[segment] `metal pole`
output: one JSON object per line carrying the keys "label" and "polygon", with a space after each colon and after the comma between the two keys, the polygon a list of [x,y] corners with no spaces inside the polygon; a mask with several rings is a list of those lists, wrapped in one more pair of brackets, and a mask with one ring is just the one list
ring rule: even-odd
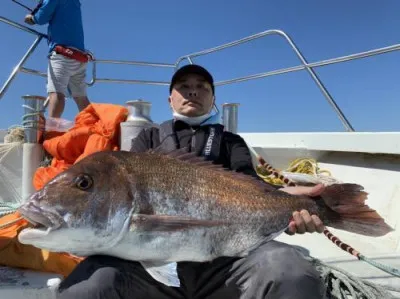
{"label": "metal pole", "polygon": [[13,0],[11,1],[17,4],[31,12],[34,12],[32,11],[34,10],[29,7],[15,0]]}
{"label": "metal pole", "polygon": [[40,36],[47,38],[47,35],[32,29],[28,27],[15,22],[10,20],[10,19],[5,18],[0,16],[0,22],[2,22],[12,26],[19,29],[35,35]]}
{"label": "metal pole", "polygon": [[23,125],[24,129],[25,141],[23,145],[23,160],[22,165],[23,169],[22,178],[22,200],[26,201],[31,194],[36,191],[33,185],[33,177],[43,158],[42,135],[42,127],[44,124],[39,123],[42,116],[45,97],[28,95],[22,97],[25,102],[23,106],[24,110]]}
{"label": "metal pole", "polygon": [[150,113],[151,107],[151,102],[144,101],[140,99],[126,102],[128,109],[128,115],[126,121],[120,124],[120,149],[124,151],[128,151],[131,149],[132,141],[144,128],[155,126],[155,125],[151,119]]}
{"label": "metal pole", "polygon": [[352,132],[356,131],[354,129],[341,110],[322,82],[314,71],[312,67],[309,66],[307,61],[298,48],[287,34],[281,31],[280,35],[284,37],[288,42],[306,69],[325,97],[328,102],[334,110],[338,116],[342,123],[348,131]]}
{"label": "metal pole", "polygon": [[[360,59],[367,58],[371,56],[379,55],[391,52],[400,50],[400,44],[390,46],[371,50],[354,54],[338,57],[321,61],[310,63],[308,63],[308,67],[314,68],[329,65]],[[303,64],[297,66],[284,68],[242,77],[221,81],[216,82],[214,86],[220,86],[251,80],[263,78],[270,76],[278,75],[293,72],[305,70],[306,66]]]}
{"label": "metal pole", "polygon": [[[169,86],[170,83],[166,81],[151,81],[141,80],[121,79],[113,79],[101,78],[97,78],[96,77],[95,82],[100,83],[116,83],[135,84],[153,85],[162,86]],[[94,84],[89,83],[88,85],[92,85]]]}
{"label": "metal pole", "polygon": [[174,68],[176,64],[164,63],[152,62],[138,61],[118,60],[113,60],[99,59],[95,59],[96,63],[112,64],[116,64],[133,65],[140,66],[159,67]]}
{"label": "metal pole", "polygon": [[144,101],[141,99],[137,100],[127,101],[126,104],[128,107],[128,114],[127,121],[147,121],[152,122],[150,114],[151,106],[151,102]]}
{"label": "metal pole", "polygon": [[30,95],[21,96],[25,103],[23,104],[24,109],[24,113],[23,120],[22,124],[24,128],[25,139],[25,143],[41,143],[41,133],[44,128],[44,124],[40,124],[41,117],[43,117],[44,104],[47,98],[42,96]]}
{"label": "metal pole", "polygon": [[95,83],[97,79],[96,80],[97,73],[96,60],[95,60],[93,61],[92,62],[92,78],[90,82],[89,83],[85,83],[89,86],[93,86]]}
{"label": "metal pole", "polygon": [[40,71],[36,70],[23,67],[21,67],[20,72],[24,73],[38,76],[42,77],[47,78],[47,73],[44,73]]}
{"label": "metal pole", "polygon": [[38,36],[34,42],[22,58],[18,64],[14,69],[0,91],[0,99],[1,99],[8,89],[10,85],[15,78],[17,74],[26,61],[30,56],[36,48],[40,42],[42,38],[42,36]]}
{"label": "metal pole", "polygon": [[[367,58],[371,56],[380,55],[391,52],[400,50],[400,44],[390,46],[353,54],[334,58],[316,62],[308,63],[308,66],[312,68],[320,67],[354,60]],[[215,82],[215,86],[220,86],[252,80],[259,79],[282,74],[305,70],[307,67],[302,64],[297,66],[278,69],[266,72],[259,73],[247,76]],[[142,84],[166,86],[169,85],[169,82],[163,82],[139,80],[127,80],[123,81],[119,79],[99,79],[101,83],[119,83]],[[19,71],[24,73],[43,77],[47,77],[47,74],[39,71],[23,67]],[[96,61],[93,61],[92,78],[90,82],[86,85],[93,86],[97,82],[96,75]]]}
{"label": "metal pole", "polygon": [[262,32],[231,42],[212,48],[193,53],[185,56],[182,56],[177,60],[176,65],[177,66],[185,59],[192,63],[192,58],[216,52],[231,47],[241,44],[269,35],[277,34],[284,38],[289,44],[296,55],[300,60],[304,67],[309,73],[316,84],[328,102],[332,107],[338,116],[342,123],[348,131],[355,131],[333,98],[329,93],[326,88],[306,60],[297,47],[288,35],[284,32],[280,30],[268,30],[263,32]]}
{"label": "metal pole", "polygon": [[238,125],[238,109],[239,103],[225,103],[221,106],[223,106],[223,111],[222,120],[224,127],[225,130],[233,133],[237,133]]}

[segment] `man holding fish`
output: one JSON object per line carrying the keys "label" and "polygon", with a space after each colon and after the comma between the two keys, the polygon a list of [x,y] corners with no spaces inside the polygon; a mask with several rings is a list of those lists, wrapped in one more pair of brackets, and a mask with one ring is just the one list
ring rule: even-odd
{"label": "man holding fish", "polygon": [[37,226],[20,232],[20,242],[55,251],[65,251],[88,257],[59,285],[57,298],[147,298],[243,298],[324,298],[325,288],[317,270],[294,247],[272,240],[281,233],[323,232],[324,224],[373,237],[383,235],[391,230],[377,213],[364,204],[366,194],[359,185],[343,184],[328,186],[278,188],[262,181],[254,171],[248,146],[239,135],[224,131],[222,126],[216,122],[212,110],[215,100],[214,82],[210,73],[199,65],[188,65],[179,69],[171,79],[169,101],[174,117],[157,128],[144,129],[132,142],[132,152],[98,152],[82,160],[55,178],[39,191],[20,209],[21,214]]}

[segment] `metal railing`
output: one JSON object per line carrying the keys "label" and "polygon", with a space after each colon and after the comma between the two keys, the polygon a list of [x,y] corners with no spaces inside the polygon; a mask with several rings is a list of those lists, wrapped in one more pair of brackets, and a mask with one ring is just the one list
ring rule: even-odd
{"label": "metal railing", "polygon": [[120,64],[140,66],[156,67],[171,68],[175,68],[176,66],[175,64],[161,63],[144,62],[138,61],[111,60],[110,60],[95,59],[92,63],[93,63],[92,74],[92,80],[87,84],[92,87],[96,82],[101,83],[121,83],[138,84],[157,85],[164,86],[169,85],[169,82],[156,81],[142,80],[122,79],[102,78],[97,78],[96,69],[97,64]]}
{"label": "metal railing", "polygon": [[[347,131],[354,131],[354,129],[329,92],[313,69],[313,68],[325,66],[368,57],[372,56],[400,50],[400,43],[386,47],[371,50],[312,63],[307,62],[307,61],[291,38],[284,32],[280,30],[268,30],[232,42],[179,57],[175,63],[161,63],[137,61],[95,59],[92,63],[92,80],[86,84],[91,87],[96,83],[115,83],[142,84],[164,86],[169,86],[169,81],[159,81],[126,79],[108,78],[97,78],[97,64],[119,64],[152,67],[170,68],[174,69],[178,68],[181,62],[185,60],[192,64],[194,58],[217,52],[232,47],[242,44],[270,35],[278,35],[284,38],[294,52],[301,64],[293,67],[284,68],[237,78],[215,82],[216,86],[228,85],[245,81],[258,79],[276,75],[305,70],[309,73],[312,79],[339,118],[343,125]],[[24,65],[32,53],[43,38],[48,37],[44,34],[0,16],[0,21],[17,28],[36,35],[37,38],[16,66],[3,86],[0,91],[0,99],[3,97],[18,72],[39,76],[46,77],[46,74],[37,70],[25,68]]]}

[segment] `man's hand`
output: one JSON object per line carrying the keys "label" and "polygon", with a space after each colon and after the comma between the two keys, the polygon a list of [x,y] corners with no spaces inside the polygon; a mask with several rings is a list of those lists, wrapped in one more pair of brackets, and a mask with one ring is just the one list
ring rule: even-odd
{"label": "man's hand", "polygon": [[[293,213],[293,221],[290,222],[288,230],[286,231],[290,236],[296,233],[303,234],[306,232],[317,232],[322,233],[324,229],[324,225],[317,215],[310,215],[308,211],[304,210],[299,212],[297,211]],[[285,187],[279,190],[286,192],[290,194],[297,195],[317,196],[321,194],[325,188],[322,184],[311,187],[298,186],[294,187]]]}
{"label": "man's hand", "polygon": [[35,24],[34,22],[33,15],[29,14],[27,15],[26,15],[24,20],[25,22],[26,23],[30,25],[34,25]]}

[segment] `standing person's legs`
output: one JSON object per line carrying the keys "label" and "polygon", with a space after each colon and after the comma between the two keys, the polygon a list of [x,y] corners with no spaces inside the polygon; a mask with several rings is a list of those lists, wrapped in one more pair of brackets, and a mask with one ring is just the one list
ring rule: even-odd
{"label": "standing person's legs", "polygon": [[49,57],[48,69],[47,86],[47,92],[49,97],[48,112],[49,117],[60,118],[64,110],[65,104],[65,95],[67,91],[67,88],[70,77],[70,72],[69,70],[67,58],[59,54],[52,52]]}
{"label": "standing person's legs", "polygon": [[[222,298],[239,299],[264,299],[268,298],[279,299],[288,299],[292,298],[301,299],[320,299],[325,297],[325,286],[318,272],[312,264],[308,261],[293,247],[281,242],[272,241],[264,244],[252,252],[246,258],[219,258],[210,263],[181,263],[181,273],[192,299],[217,299]],[[196,274],[190,274],[193,268]],[[189,273],[187,276],[185,272]]]}
{"label": "standing person's legs", "polygon": [[86,93],[87,87],[85,80],[86,78],[86,73],[87,63],[80,63],[75,66],[73,74],[70,79],[68,86],[71,95],[74,99],[79,111],[81,111],[87,107],[90,103]]}
{"label": "standing person's legs", "polygon": [[65,104],[65,98],[64,94],[52,92],[53,93],[49,93],[49,100],[48,111],[49,117],[58,118],[60,118],[64,110]]}
{"label": "standing person's legs", "polygon": [[81,111],[87,107],[87,106],[91,104],[90,103],[89,98],[88,100],[87,96],[83,96],[85,97],[74,97],[74,99],[79,111]]}
{"label": "standing person's legs", "polygon": [[48,77],[47,90],[49,97],[49,104],[48,109],[49,117],[60,118],[65,108],[65,96],[68,91],[75,101],[78,107],[78,110],[81,111],[90,104],[86,94],[86,85],[85,81],[86,75],[86,68],[87,64],[75,60],[56,53],[52,52],[49,58]]}

